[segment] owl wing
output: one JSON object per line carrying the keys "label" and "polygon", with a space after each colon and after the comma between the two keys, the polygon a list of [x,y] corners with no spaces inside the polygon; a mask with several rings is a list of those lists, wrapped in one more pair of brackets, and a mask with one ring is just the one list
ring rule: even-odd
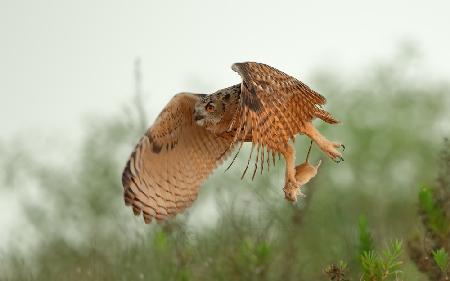
{"label": "owl wing", "polygon": [[234,63],[232,69],[242,77],[240,106],[233,121],[238,123],[238,127],[235,139],[236,140],[243,135],[247,135],[251,131],[252,143],[261,146],[266,147],[271,150],[278,150],[297,134],[301,131],[302,123],[310,121],[317,117],[331,124],[338,123],[330,114],[320,107],[326,103],[325,98],[300,81],[272,67],[265,64],[253,62]]}
{"label": "owl wing", "polygon": [[136,146],[127,163],[122,175],[122,182],[124,189],[125,204],[132,206],[134,214],[139,215],[142,211],[145,223],[149,223],[152,219],[163,220],[183,211],[185,208],[189,207],[196,198],[201,184],[208,176],[224,159],[229,154],[224,152],[230,147],[232,139],[217,136],[196,124],[193,120],[194,106],[200,95],[181,93],[172,98]]}

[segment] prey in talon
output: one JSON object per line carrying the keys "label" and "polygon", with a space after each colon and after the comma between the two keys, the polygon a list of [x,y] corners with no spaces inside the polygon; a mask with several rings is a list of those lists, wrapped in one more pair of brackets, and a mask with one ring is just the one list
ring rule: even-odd
{"label": "prey in talon", "polygon": [[316,176],[322,161],[321,160],[314,166],[309,163],[309,156],[311,151],[312,145],[312,140],[310,144],[305,161],[305,162],[295,167],[296,173],[295,177],[296,179],[296,185],[287,185],[282,189],[285,193],[285,198],[289,201],[296,202],[298,196],[305,197],[305,195],[300,191],[301,187],[308,183],[312,178]]}
{"label": "prey in talon", "polygon": [[147,224],[153,220],[162,221],[174,216],[192,205],[196,198],[202,184],[218,165],[234,152],[234,157],[229,167],[233,164],[244,142],[248,142],[252,145],[242,176],[248,173],[253,180],[258,171],[269,170],[276,157],[283,156],[285,163],[285,195],[288,200],[295,201],[300,187],[316,175],[320,162],[315,166],[309,164],[307,156],[306,162],[296,167],[295,162],[295,151],[292,143],[297,135],[305,135],[313,141],[322,152],[335,162],[343,161],[341,149],[344,144],[329,140],[313,126],[313,119],[320,119],[329,124],[338,124],[337,120],[323,108],[326,102],[325,97],[315,91],[299,80],[269,65],[254,62],[234,63],[231,68],[241,76],[241,83],[207,94],[181,93],[174,96],[158,116],[154,123],[140,140],[129,158],[122,175],[125,204],[131,206],[136,215],[142,214]]}

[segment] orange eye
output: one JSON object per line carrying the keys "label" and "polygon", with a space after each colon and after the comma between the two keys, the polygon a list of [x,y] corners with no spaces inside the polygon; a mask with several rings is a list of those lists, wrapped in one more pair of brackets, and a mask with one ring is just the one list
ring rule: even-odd
{"label": "orange eye", "polygon": [[209,103],[205,106],[206,111],[208,111],[210,113],[214,112],[215,108],[213,104],[211,102]]}

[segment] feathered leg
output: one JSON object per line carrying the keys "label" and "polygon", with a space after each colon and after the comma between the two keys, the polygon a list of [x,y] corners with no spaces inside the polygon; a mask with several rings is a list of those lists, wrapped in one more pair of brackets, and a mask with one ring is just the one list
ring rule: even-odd
{"label": "feathered leg", "polygon": [[291,143],[286,143],[284,149],[280,153],[284,156],[286,164],[285,181],[285,185],[283,189],[285,193],[285,198],[290,201],[295,202],[297,199],[297,194],[299,189],[299,185],[298,185],[296,180],[295,157],[295,150]]}
{"label": "feathered leg", "polygon": [[338,163],[344,160],[342,157],[342,153],[336,149],[339,148],[345,149],[345,146],[343,144],[331,141],[327,139],[313,126],[311,122],[303,123],[303,127],[301,129],[301,133],[303,133],[316,143],[321,150],[334,161]]}

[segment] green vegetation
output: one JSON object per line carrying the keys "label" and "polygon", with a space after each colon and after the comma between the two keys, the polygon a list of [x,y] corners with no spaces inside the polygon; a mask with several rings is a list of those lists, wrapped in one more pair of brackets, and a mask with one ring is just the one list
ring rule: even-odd
{"label": "green vegetation", "polygon": [[398,275],[401,274],[400,267],[402,263],[399,259],[401,254],[402,246],[402,241],[395,240],[381,255],[374,251],[364,252],[361,257],[361,262],[364,273],[363,274],[363,280],[381,280],[379,281],[388,280],[398,280]]}
{"label": "green vegetation", "polygon": [[[449,263],[449,259],[448,254],[445,249],[441,248],[437,250],[432,252],[433,258],[437,265],[438,265],[441,272],[442,273],[446,275],[447,275]],[[444,277],[448,279],[448,276],[446,276]]]}
{"label": "green vegetation", "polygon": [[374,242],[371,232],[369,231],[368,224],[367,220],[365,216],[360,216],[358,225],[359,235],[359,254],[361,255],[365,255],[363,254],[371,252],[375,249]]}
{"label": "green vegetation", "polygon": [[[329,99],[329,110],[344,123],[337,126],[320,125],[320,130],[331,139],[342,141],[346,145],[345,162],[337,165],[326,158],[316,178],[305,187],[306,198],[293,205],[283,199],[283,164],[280,160],[275,168],[251,181],[247,178],[240,182],[240,175],[249,149],[241,151],[241,159],[226,174],[223,167],[214,173],[202,189],[199,199],[189,211],[167,223],[147,225],[122,203],[121,172],[129,153],[143,131],[140,121],[143,117],[130,107],[122,114],[102,120],[98,118],[93,119],[79,148],[57,151],[60,161],[51,162],[34,153],[32,147],[0,143],[0,193],[12,190],[21,195],[26,221],[13,230],[14,238],[9,248],[0,255],[0,280],[262,280],[426,280],[447,280],[449,243],[450,186],[449,169],[441,175],[435,188],[418,188],[423,183],[433,183],[440,166],[450,168],[450,159],[438,161],[438,156],[450,153],[448,142],[441,154],[443,132],[437,125],[448,119],[449,86],[445,83],[423,80],[409,74],[416,66],[413,61],[402,58],[367,69],[358,77],[335,79],[336,74],[320,74],[312,85]],[[305,137],[299,135],[296,145],[299,159],[303,159],[309,143]],[[312,161],[325,156],[313,148]],[[404,240],[406,251],[402,251],[402,243],[394,239]]]}
{"label": "green vegetation", "polygon": [[450,141],[446,138],[440,157],[441,168],[436,183],[432,188],[423,188],[419,193],[419,205],[418,212],[422,226],[409,241],[408,246],[408,251],[411,258],[420,270],[428,276],[430,280],[449,280],[449,260],[448,253],[450,250],[450,186]]}
{"label": "green vegetation", "polygon": [[[363,281],[374,281],[401,280],[400,277],[402,275],[401,266],[404,263],[400,260],[403,246],[401,240],[395,240],[389,244],[381,254],[375,250],[372,235],[368,228],[366,219],[362,216],[359,222],[359,235],[360,251],[358,257],[360,261],[360,269],[361,273],[359,279]],[[332,264],[327,267],[324,272],[331,281],[348,281],[346,275],[349,269],[347,263],[341,260],[338,264]]]}

